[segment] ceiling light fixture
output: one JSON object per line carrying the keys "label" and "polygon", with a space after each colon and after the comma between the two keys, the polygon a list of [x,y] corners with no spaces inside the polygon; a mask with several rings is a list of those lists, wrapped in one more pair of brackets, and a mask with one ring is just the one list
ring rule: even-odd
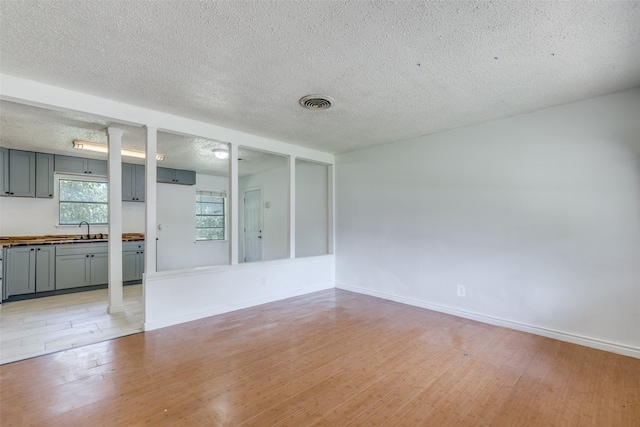
{"label": "ceiling light fixture", "polygon": [[300,105],[307,109],[314,110],[324,110],[329,108],[333,105],[335,101],[330,97],[322,95],[308,95],[303,97],[299,101]]}
{"label": "ceiling light fixture", "polygon": [[[108,146],[104,144],[95,143],[91,142],[78,140],[73,140],[73,148],[86,150],[103,153],[108,153]],[[122,148],[121,153],[122,156],[144,159],[146,158],[146,154],[144,151],[132,149]],[[156,161],[163,161],[165,157],[164,154],[156,153]]]}
{"label": "ceiling light fixture", "polygon": [[215,157],[221,160],[226,160],[229,156],[229,148],[218,147],[213,149],[213,153]]}

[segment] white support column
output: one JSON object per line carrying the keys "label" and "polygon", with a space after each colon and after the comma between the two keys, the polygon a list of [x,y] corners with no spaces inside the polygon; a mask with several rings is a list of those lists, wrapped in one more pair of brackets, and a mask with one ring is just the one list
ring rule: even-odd
{"label": "white support column", "polygon": [[328,228],[327,233],[328,253],[333,254],[335,253],[335,208],[335,169],[334,165],[328,165],[328,213],[327,211],[328,219]]}
{"label": "white support column", "polygon": [[109,183],[108,190],[108,263],[109,267],[108,274],[108,305],[107,309],[108,313],[114,313],[123,311],[123,288],[122,251],[122,176],[121,153],[121,140],[123,131],[120,129],[108,127],[108,179]]}
{"label": "white support column", "polygon": [[229,144],[230,148],[229,173],[229,197],[230,201],[229,205],[230,209],[228,221],[230,226],[230,233],[229,237],[230,247],[230,265],[237,265],[239,260],[239,203],[238,165],[238,146],[235,144]]}
{"label": "white support column", "polygon": [[157,247],[156,243],[157,231],[157,164],[156,156],[157,150],[157,128],[146,126],[146,151],[145,174],[145,265],[144,269],[145,273],[153,273],[157,271],[156,259]]}
{"label": "white support column", "polygon": [[296,164],[296,156],[288,156],[289,176],[289,255],[290,259],[295,259],[296,255],[296,249],[295,245],[296,235],[295,231],[296,221],[295,210],[296,212],[296,190],[295,186]]}

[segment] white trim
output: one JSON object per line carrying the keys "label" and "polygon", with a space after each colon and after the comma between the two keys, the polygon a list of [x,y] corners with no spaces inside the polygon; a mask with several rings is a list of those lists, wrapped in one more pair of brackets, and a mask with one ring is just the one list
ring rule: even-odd
{"label": "white trim", "polygon": [[289,219],[288,223],[289,259],[296,259],[296,183],[296,156],[287,156],[288,170],[288,207]]}
{"label": "white trim", "polygon": [[238,146],[235,144],[229,144],[230,151],[229,170],[229,212],[228,221],[229,228],[228,232],[229,246],[229,264],[236,265],[239,263],[239,203],[239,187],[238,164]]}
{"label": "white trim", "polygon": [[123,305],[123,276],[122,253],[122,230],[123,226],[122,207],[122,169],[121,142],[123,131],[110,125],[107,129],[108,151],[107,165],[108,169],[108,248],[108,298],[107,313],[121,313]]}
{"label": "white trim", "polygon": [[108,183],[109,181],[107,176],[100,175],[96,175],[78,174],[67,172],[54,172],[54,179],[56,179],[56,182],[62,179],[68,180],[83,181],[106,182]]}
{"label": "white trim", "polygon": [[227,198],[228,193],[227,191],[223,191],[217,190],[218,191],[210,190],[200,189],[196,187],[196,195],[205,195],[210,196]]}
{"label": "white trim", "polygon": [[378,291],[344,284],[336,282],[336,288],[380,298],[427,309],[452,315],[494,325],[534,334],[567,342],[636,358],[640,359],[640,348],[575,334],[558,330],[481,314],[469,311],[436,304],[429,303],[416,299],[399,296]]}
{"label": "white trim", "polygon": [[222,265],[199,267],[187,269],[170,270],[148,274],[149,279],[157,279],[176,278],[194,276],[199,276],[208,273],[222,270],[227,271],[246,269],[261,269],[267,266],[271,266],[280,264],[285,265],[290,265],[293,263],[311,262],[323,257],[335,257],[335,254],[326,254],[322,255],[292,259],[285,258],[277,260],[264,261],[260,261],[230,265]]}
{"label": "white trim", "polygon": [[206,243],[221,244],[225,244],[229,242],[228,238],[223,240],[219,239],[202,239],[200,240],[194,240],[194,243],[197,244]]}
{"label": "white trim", "polygon": [[207,310],[171,318],[156,322],[147,322],[143,323],[143,327],[144,331],[148,331],[213,316],[238,310],[252,307],[293,297],[304,295],[315,292],[335,288],[334,283],[324,283],[326,284],[316,285],[304,288],[262,297],[245,301],[239,303],[219,306]]}
{"label": "white trim", "polygon": [[287,259],[226,266],[215,266],[145,274],[146,297],[145,304],[150,310],[145,318],[145,330],[149,330],[181,323],[253,306],[322,290],[335,288],[334,280],[335,274],[335,255],[324,255],[300,260]]}
{"label": "white trim", "polygon": [[91,95],[9,75],[0,73],[0,99],[60,111],[79,112],[103,118],[115,125],[121,123],[136,126],[148,125],[162,131],[186,135],[191,135],[219,141],[231,141],[236,147],[240,145],[262,151],[294,156],[334,164],[334,154],[316,150],[242,132],[191,119]]}
{"label": "white trim", "polygon": [[[58,228],[73,227],[78,227],[78,224],[60,224],[60,180],[71,181],[93,182],[104,183],[108,185],[107,192],[109,187],[109,179],[105,176],[91,176],[75,174],[54,172],[54,195],[51,200],[53,200],[57,205],[57,222],[54,227]],[[90,223],[91,226],[100,227],[108,227],[108,218],[106,223]],[[105,204],[108,206],[108,199]]]}
{"label": "white trim", "polygon": [[198,203],[197,198],[198,195],[205,195],[210,196],[219,197],[224,199],[223,204],[224,210],[223,214],[224,224],[224,239],[198,239],[197,232],[197,221],[198,215],[196,210],[196,222],[194,225],[194,243],[205,242],[228,242],[229,238],[228,204],[228,193],[225,191],[218,191],[198,189],[196,186],[195,198],[196,208]]}

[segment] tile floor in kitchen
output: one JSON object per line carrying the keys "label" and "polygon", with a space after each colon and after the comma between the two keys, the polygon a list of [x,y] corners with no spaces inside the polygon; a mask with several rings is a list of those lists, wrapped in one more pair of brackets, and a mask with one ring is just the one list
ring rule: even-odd
{"label": "tile floor in kitchen", "polygon": [[143,312],[141,285],[131,285],[123,287],[124,305],[124,312],[110,314],[106,312],[107,304],[107,289],[103,289],[27,300],[4,303],[0,309],[0,365],[58,351],[141,332]]}

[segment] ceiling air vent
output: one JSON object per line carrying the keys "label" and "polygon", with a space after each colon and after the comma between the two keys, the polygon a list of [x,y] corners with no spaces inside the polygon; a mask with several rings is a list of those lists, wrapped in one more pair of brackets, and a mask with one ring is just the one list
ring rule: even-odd
{"label": "ceiling air vent", "polygon": [[299,102],[303,107],[312,110],[324,110],[329,108],[333,105],[334,101],[331,97],[326,96],[322,95],[308,95],[301,98]]}

